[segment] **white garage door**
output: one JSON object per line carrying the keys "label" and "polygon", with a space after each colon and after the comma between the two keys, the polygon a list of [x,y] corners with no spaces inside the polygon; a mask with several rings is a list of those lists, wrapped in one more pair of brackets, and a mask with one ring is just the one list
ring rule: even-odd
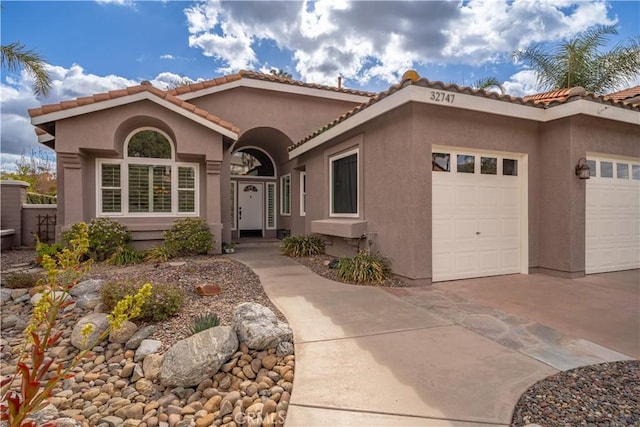
{"label": "white garage door", "polygon": [[590,156],[587,161],[591,171],[591,177],[586,183],[586,262],[585,270],[586,274],[640,268],[640,161],[621,160],[602,157]]}
{"label": "white garage door", "polygon": [[520,272],[528,266],[522,266],[523,242],[522,230],[523,192],[524,175],[522,158],[512,154],[485,154],[458,150],[454,151],[434,148],[432,156],[432,179],[433,183],[432,206],[433,221],[432,232],[433,262],[432,281],[440,281],[516,273]]}

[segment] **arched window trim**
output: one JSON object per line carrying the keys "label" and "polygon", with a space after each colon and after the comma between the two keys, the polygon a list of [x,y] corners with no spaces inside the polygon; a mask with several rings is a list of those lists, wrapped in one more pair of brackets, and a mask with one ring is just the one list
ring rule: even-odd
{"label": "arched window trim", "polygon": [[[155,164],[164,162],[166,163],[170,163],[175,161],[175,147],[174,143],[172,139],[167,133],[160,129],[153,127],[141,127],[135,129],[129,133],[125,139],[125,143],[123,149],[123,157],[126,159],[135,159],[136,162],[142,160],[150,162]],[[128,147],[131,140],[137,133],[148,130],[158,132],[166,138],[170,145],[170,152],[171,156],[169,159],[161,158],[139,157],[130,157],[128,154]]]}
{"label": "arched window trim", "polygon": [[[155,217],[198,216],[200,212],[199,205],[200,170],[198,163],[176,162],[175,157],[175,145],[172,139],[166,132],[154,127],[139,127],[128,134],[123,145],[123,155],[121,159],[96,158],[96,210],[97,216],[136,217]],[[171,209],[167,212],[130,212],[129,201],[129,168],[132,165],[167,166],[171,169]],[[128,156],[128,146],[130,141],[135,134],[146,130],[150,130],[158,132],[165,137],[171,146],[171,159],[162,158],[132,157]],[[180,168],[192,169],[194,178],[193,187],[180,187],[179,172]],[[180,193],[193,193],[193,211],[187,211],[181,210],[180,201]],[[119,185],[104,183],[103,169],[106,165],[110,173],[117,173]],[[116,209],[112,203],[110,209],[103,205],[106,194],[111,195],[116,194],[120,201]]]}
{"label": "arched window trim", "polygon": [[266,155],[271,162],[273,166],[274,174],[273,176],[251,176],[235,175],[231,175],[232,179],[275,179],[278,177],[278,173],[277,164],[269,153],[263,149],[257,146],[244,146],[236,150],[231,153],[231,158],[237,153],[247,149],[254,149],[260,151]]}

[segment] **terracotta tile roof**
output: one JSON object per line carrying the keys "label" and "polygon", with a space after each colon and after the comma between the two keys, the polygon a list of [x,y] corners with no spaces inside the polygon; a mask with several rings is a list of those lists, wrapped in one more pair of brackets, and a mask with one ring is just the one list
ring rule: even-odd
{"label": "terracotta tile roof", "polygon": [[536,104],[541,104],[548,105],[555,102],[561,103],[566,101],[570,98],[574,96],[583,96],[587,94],[586,90],[584,88],[577,86],[579,87],[566,88],[543,93],[536,94],[523,97],[523,100],[526,102],[531,101]]}
{"label": "terracotta tile roof", "polygon": [[[626,102],[629,100],[640,97],[640,85],[636,85],[638,86],[631,87],[620,91],[605,95],[605,98],[608,99]],[[635,100],[635,102],[639,102],[640,100]]]}
{"label": "terracotta tile roof", "polygon": [[146,91],[173,104],[228,130],[237,134],[240,133],[240,129],[203,109],[198,108],[194,105],[180,99],[173,95],[154,87],[146,81],[139,85],[86,97],[83,97],[68,101],[64,101],[57,104],[51,104],[28,110],[29,115],[33,118],[55,112],[72,109],[109,100],[115,99],[135,94]]}
{"label": "terracotta tile roof", "polygon": [[168,93],[178,96],[184,94],[204,89],[215,86],[218,86],[245,78],[250,79],[279,83],[302,87],[325,90],[342,93],[370,97],[377,95],[371,92],[357,90],[302,82],[297,80],[289,79],[279,76],[251,71],[242,70],[235,74],[226,76],[202,82],[182,86],[168,91]]}
{"label": "terracotta tile roof", "polygon": [[462,87],[455,84],[448,84],[438,81],[432,81],[407,72],[400,83],[392,86],[388,89],[376,95],[369,100],[353,108],[303,139],[288,147],[288,151],[291,151],[378,102],[390,96],[408,86],[412,85],[439,90],[443,90],[476,96],[522,105],[538,108],[548,108],[553,105],[565,103],[575,99],[587,99],[598,102],[634,110],[640,111],[640,105],[633,105],[589,93],[580,87],[566,89],[520,98],[468,87]]}

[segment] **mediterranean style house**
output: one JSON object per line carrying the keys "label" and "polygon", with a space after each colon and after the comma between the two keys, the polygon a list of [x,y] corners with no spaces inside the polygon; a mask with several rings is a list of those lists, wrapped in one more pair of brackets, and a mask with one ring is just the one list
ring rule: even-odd
{"label": "mediterranean style house", "polygon": [[74,223],[109,216],[127,225],[139,246],[156,244],[177,217],[204,217],[218,244],[248,237],[271,239],[287,234],[319,233],[326,241],[329,255],[352,255],[360,248],[378,251],[391,259],[394,273],[418,284],[483,276],[539,272],[574,277],[600,272],[640,268],[640,86],[606,96],[597,96],[575,87],[521,99],[427,80],[409,70],[400,83],[379,94],[313,84],[243,70],[236,74],[164,91],[144,82],[140,85],[29,110],[40,142],[56,151],[58,174],[58,232]]}

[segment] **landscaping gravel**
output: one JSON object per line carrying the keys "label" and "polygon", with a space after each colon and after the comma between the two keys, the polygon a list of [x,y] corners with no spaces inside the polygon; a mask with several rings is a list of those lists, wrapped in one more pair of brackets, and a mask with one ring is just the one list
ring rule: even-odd
{"label": "landscaping gravel", "polygon": [[640,426],[640,360],[631,360],[586,366],[562,372],[541,380],[528,389],[521,397],[514,410],[511,426],[518,427],[534,423],[544,426],[577,426],[600,427]]}

